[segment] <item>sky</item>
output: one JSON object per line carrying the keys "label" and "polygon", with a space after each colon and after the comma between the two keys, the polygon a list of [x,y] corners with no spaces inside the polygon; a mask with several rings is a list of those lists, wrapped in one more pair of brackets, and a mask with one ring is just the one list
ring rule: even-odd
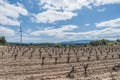
{"label": "sky", "polygon": [[22,27],[23,37],[23,42],[27,43],[32,42],[36,43],[53,42],[73,41],[78,40],[91,40],[106,39],[113,40],[120,39],[120,0],[0,0],[0,36],[5,36],[8,42],[19,42],[20,40],[20,27]]}

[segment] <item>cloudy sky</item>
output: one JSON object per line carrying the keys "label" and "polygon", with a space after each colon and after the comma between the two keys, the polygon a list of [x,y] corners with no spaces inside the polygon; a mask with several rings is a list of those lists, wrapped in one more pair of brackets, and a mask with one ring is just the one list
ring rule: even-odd
{"label": "cloudy sky", "polygon": [[20,26],[22,27],[23,31],[23,42],[57,42],[73,40],[87,40],[106,39],[114,40],[118,38],[120,38],[120,0],[0,0],[0,36],[6,36],[8,42],[19,42],[20,36],[19,32],[20,30]]}

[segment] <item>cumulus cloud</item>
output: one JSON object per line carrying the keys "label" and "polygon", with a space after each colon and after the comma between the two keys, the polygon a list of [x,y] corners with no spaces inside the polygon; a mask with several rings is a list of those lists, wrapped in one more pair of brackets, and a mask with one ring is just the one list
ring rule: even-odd
{"label": "cumulus cloud", "polygon": [[44,9],[51,10],[62,10],[73,11],[82,9],[82,7],[92,8],[91,5],[96,6],[104,5],[111,4],[120,4],[120,0],[38,0],[41,2],[39,4],[43,6]]}
{"label": "cumulus cloud", "polygon": [[76,16],[77,16],[77,13],[73,12],[80,9],[82,9],[82,7],[92,8],[91,7],[89,4],[90,4],[94,1],[92,0],[40,0],[40,7],[43,7],[41,8],[46,10],[43,12],[37,13],[39,14],[34,14],[34,18],[33,21],[39,23],[52,23],[56,21],[65,20],[71,19]]}
{"label": "cumulus cloud", "polygon": [[103,8],[101,9],[96,10],[99,12],[103,12],[107,9]]}
{"label": "cumulus cloud", "polygon": [[[93,7],[95,7],[103,5],[112,4],[120,4],[120,0],[39,0],[40,9],[41,8],[42,8],[41,12],[39,12],[33,15],[34,16],[33,21],[37,23],[53,23],[57,21],[73,19],[72,18],[78,15],[77,11],[75,10],[80,10],[84,7],[91,9],[93,5]],[[105,21],[98,23],[95,24],[97,28],[98,27],[105,27],[104,29],[100,30],[95,30],[84,32],[77,32],[72,30],[79,28],[77,27],[79,26],[71,25],[64,25],[59,28],[52,27],[48,27],[41,30],[39,30],[32,32],[32,30],[28,30],[28,33],[30,33],[30,35],[35,36],[48,35],[46,36],[54,37],[52,36],[59,38],[68,38],[73,40],[74,39],[91,39],[108,38],[118,38],[120,33],[120,29],[118,28],[120,25],[120,18],[115,19],[106,21]],[[5,0],[0,0],[0,25],[5,25],[18,26],[20,25],[20,21],[19,23],[18,18],[21,16],[19,15],[27,16],[28,14],[28,12],[23,5],[19,3],[15,4],[11,4]],[[14,30],[13,30],[0,26],[1,32],[0,34],[3,35],[3,34],[8,35],[14,35]],[[31,38],[27,36],[22,38],[27,41],[28,40],[40,40],[40,38]],[[96,10],[101,12],[105,10],[105,8],[100,9]],[[91,24],[85,24],[85,26],[89,26]]]}
{"label": "cumulus cloud", "polygon": [[98,27],[120,27],[120,18],[115,19],[106,21],[105,21],[98,23],[95,24],[97,28]]}
{"label": "cumulus cloud", "polygon": [[19,26],[20,24],[18,20],[13,20],[1,14],[0,15],[0,24],[5,25],[6,25]]}
{"label": "cumulus cloud", "polygon": [[31,33],[31,35],[38,36],[45,34],[45,35],[58,37],[61,38],[65,37],[65,32],[68,32],[73,30],[77,28],[78,28],[78,26],[72,25],[65,25],[59,28],[48,28],[50,27],[46,28],[45,28],[42,30],[35,31]]}
{"label": "cumulus cloud", "polygon": [[83,40],[90,39],[92,40],[97,39],[104,39],[102,38],[107,39],[115,39],[120,38],[120,29],[115,29],[117,28],[113,29],[115,28],[106,28],[99,30],[95,30],[84,32],[76,32],[72,30],[79,28],[77,27],[79,26],[71,25],[65,25],[67,26],[63,26],[59,28],[46,28],[42,30],[36,31],[31,33],[31,35],[38,36],[46,35],[51,37],[55,37],[59,39],[62,39],[66,40],[64,39],[69,40],[79,40],[83,39],[81,40],[85,39]]}
{"label": "cumulus cloud", "polygon": [[92,7],[88,4],[90,4],[95,0],[40,0],[40,4],[41,6],[42,4],[44,9],[53,10],[59,10],[72,11],[78,10],[85,6],[85,7],[90,8]]}
{"label": "cumulus cloud", "polygon": [[40,13],[34,16],[36,17],[32,20],[38,23],[41,23],[39,22],[44,23],[52,23],[56,21],[62,20],[66,20],[70,19],[74,16],[77,16],[77,14],[72,12],[64,11],[65,12],[52,11],[48,10],[48,11]]}
{"label": "cumulus cloud", "polygon": [[[72,37],[71,40],[75,40],[84,39],[84,40],[89,39],[93,40],[96,39],[115,39],[120,38],[120,29],[107,28],[100,30],[94,30],[86,32],[67,32],[63,35],[70,36]],[[68,36],[68,38],[69,38],[69,37]]]}
{"label": "cumulus cloud", "polygon": [[120,0],[40,0],[40,5],[42,5],[44,9],[51,10],[62,10],[73,11],[82,9],[82,7],[92,8],[91,5],[91,4],[95,6],[97,6],[109,4],[120,4]]}
{"label": "cumulus cloud", "polygon": [[[80,10],[84,7],[91,9],[92,7],[92,5],[96,7],[97,6],[109,4],[119,4],[120,2],[120,0],[39,0],[39,3],[40,7],[46,11],[42,12],[41,12],[37,14],[34,14],[34,22],[41,23],[52,23],[56,21],[65,20],[71,19],[76,16],[77,16],[78,13],[74,11],[79,10]],[[105,10],[105,8],[101,9],[96,10],[100,12],[106,11]]]}
{"label": "cumulus cloud", "polygon": [[[119,3],[120,0],[58,0],[60,1],[56,0],[40,0],[40,6],[42,6],[42,8],[46,10],[46,11],[38,13],[39,14],[34,14],[34,22],[41,23],[41,22],[44,23],[52,23],[56,21],[63,20],[73,19],[71,18],[78,15],[76,14],[78,13],[72,12],[74,11],[82,9],[82,7],[92,8],[91,5],[92,4],[96,6],[102,5],[109,4]],[[104,9],[100,9],[97,11],[101,11],[99,12],[106,10]]]}
{"label": "cumulus cloud", "polygon": [[120,0],[95,0],[94,5],[97,6],[109,4],[120,4]]}
{"label": "cumulus cloud", "polygon": [[0,35],[3,36],[3,35],[6,36],[11,36],[15,35],[15,31],[11,29],[1,26],[0,27]]}
{"label": "cumulus cloud", "polygon": [[20,15],[24,15],[24,16],[28,15],[28,14],[27,10],[23,7],[24,6],[19,3],[17,5],[13,4],[11,4],[5,0],[0,0],[0,23],[1,25],[5,25],[18,26],[20,25],[19,21],[16,19],[18,19]]}
{"label": "cumulus cloud", "polygon": [[86,27],[91,25],[89,24],[85,24]]}
{"label": "cumulus cloud", "polygon": [[[28,42],[26,43],[31,42],[41,42],[39,41],[43,39],[36,37],[25,36],[22,38],[23,42]],[[20,37],[16,36],[9,36],[11,37],[7,37],[7,40],[11,42],[19,42],[20,41]]]}
{"label": "cumulus cloud", "polygon": [[[32,37],[26,36],[21,38],[23,39],[21,40],[26,41],[38,41],[42,39],[40,38]],[[14,38],[18,41],[20,38],[21,37],[16,37]]]}

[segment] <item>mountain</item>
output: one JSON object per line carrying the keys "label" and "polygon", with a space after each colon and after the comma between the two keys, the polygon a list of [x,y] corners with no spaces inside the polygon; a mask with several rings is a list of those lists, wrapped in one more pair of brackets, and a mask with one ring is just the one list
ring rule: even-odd
{"label": "mountain", "polygon": [[91,42],[93,40],[75,40],[77,41],[72,41],[60,42],[63,44],[83,44]]}

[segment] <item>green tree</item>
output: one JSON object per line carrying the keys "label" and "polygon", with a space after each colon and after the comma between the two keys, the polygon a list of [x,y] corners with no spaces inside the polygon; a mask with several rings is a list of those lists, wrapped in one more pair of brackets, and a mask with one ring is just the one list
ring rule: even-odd
{"label": "green tree", "polygon": [[109,41],[110,40],[101,39],[103,40],[98,40],[92,41],[91,40],[90,45],[95,46],[103,45],[107,45]]}
{"label": "green tree", "polygon": [[115,40],[118,42],[120,42],[120,39]]}
{"label": "green tree", "polygon": [[7,42],[4,36],[1,36],[0,39],[0,45],[6,45],[7,43]]}
{"label": "green tree", "polygon": [[62,46],[61,43],[57,43],[53,46],[57,47],[61,47]]}

